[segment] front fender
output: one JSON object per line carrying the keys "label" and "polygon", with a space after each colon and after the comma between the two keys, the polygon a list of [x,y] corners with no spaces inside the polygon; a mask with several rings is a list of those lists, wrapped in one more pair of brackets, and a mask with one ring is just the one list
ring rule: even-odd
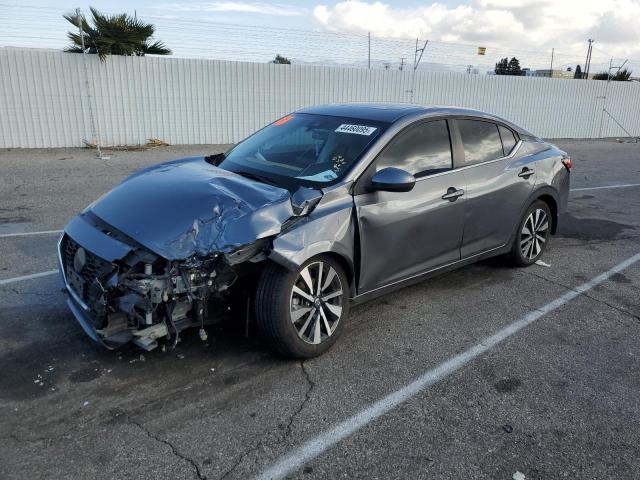
{"label": "front fender", "polygon": [[333,253],[343,257],[349,268],[353,273],[355,231],[353,221],[353,208],[351,204],[347,208],[341,209],[322,216],[309,216],[273,240],[273,247],[268,257],[286,268],[293,270],[298,268],[309,259],[317,255],[327,253]]}

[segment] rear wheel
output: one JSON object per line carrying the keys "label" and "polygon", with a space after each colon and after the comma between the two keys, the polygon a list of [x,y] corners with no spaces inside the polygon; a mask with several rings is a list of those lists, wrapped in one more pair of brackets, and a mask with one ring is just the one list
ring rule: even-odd
{"label": "rear wheel", "polygon": [[256,298],[256,318],[259,330],[269,344],[285,355],[300,358],[311,358],[324,353],[336,340],[341,331],[349,308],[348,281],[344,271],[338,263],[330,257],[325,255],[312,258],[295,271],[290,271],[274,263],[269,264],[265,269],[259,282]]}
{"label": "rear wheel", "polygon": [[551,213],[547,204],[542,201],[536,201],[531,205],[522,218],[515,236],[510,255],[514,264],[518,266],[527,266],[533,264],[541,257],[547,246],[551,235],[552,219]]}

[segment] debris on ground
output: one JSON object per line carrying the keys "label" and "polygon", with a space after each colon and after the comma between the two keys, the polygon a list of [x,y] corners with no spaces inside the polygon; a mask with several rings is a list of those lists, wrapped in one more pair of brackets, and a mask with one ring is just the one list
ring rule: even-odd
{"label": "debris on ground", "polygon": [[522,472],[518,471],[517,471],[513,474],[512,479],[515,480],[525,480],[526,477],[525,476]]}
{"label": "debris on ground", "polygon": [[541,260],[538,260],[534,263],[537,265],[545,267],[550,267],[551,265]]}
{"label": "debris on ground", "polygon": [[[161,139],[152,138],[147,140],[147,144],[128,145],[100,146],[102,150],[125,151],[144,151],[161,147],[165,147],[171,145]],[[84,143],[86,148],[95,149],[97,148],[97,143],[94,141],[89,142],[85,140]]]}

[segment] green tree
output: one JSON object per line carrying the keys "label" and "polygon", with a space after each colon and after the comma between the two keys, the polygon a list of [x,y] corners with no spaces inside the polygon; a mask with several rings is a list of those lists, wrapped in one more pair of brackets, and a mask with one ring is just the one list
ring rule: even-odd
{"label": "green tree", "polygon": [[[83,39],[77,30],[68,32],[67,36],[72,43],[66,50],[67,52],[97,54],[103,62],[108,55],[143,56],[147,54],[162,55],[169,55],[173,52],[160,41],[150,42],[155,31],[155,27],[127,14],[107,15],[101,13],[96,9],[90,6],[92,26],[88,22],[84,15],[75,13],[62,16],[77,28],[81,24]],[[84,39],[84,52],[82,47]]]}
{"label": "green tree", "polygon": [[626,68],[623,69],[618,71],[613,78],[613,80],[618,81],[629,81],[631,76],[632,72]]}
{"label": "green tree", "polygon": [[279,54],[277,54],[272,62],[272,63],[277,64],[291,64],[291,60],[286,57],[282,56]]}
{"label": "green tree", "polygon": [[519,60],[515,57],[512,57],[510,61],[507,57],[501,59],[497,64],[496,62],[494,71],[496,75],[512,75],[519,76],[523,75]]}
{"label": "green tree", "polygon": [[520,66],[519,60],[515,57],[512,57],[508,64],[509,68],[510,75],[521,76],[522,74],[522,70]]}
{"label": "green tree", "polygon": [[508,62],[509,64],[508,58],[505,57],[498,62],[496,63],[494,71],[496,75],[508,75]]}
{"label": "green tree", "polygon": [[[610,80],[615,81],[629,81],[632,73],[633,72],[625,68],[621,70],[618,70],[615,74],[611,75]],[[593,76],[593,79],[598,80],[608,80],[609,76],[608,72],[604,71],[598,73]]]}

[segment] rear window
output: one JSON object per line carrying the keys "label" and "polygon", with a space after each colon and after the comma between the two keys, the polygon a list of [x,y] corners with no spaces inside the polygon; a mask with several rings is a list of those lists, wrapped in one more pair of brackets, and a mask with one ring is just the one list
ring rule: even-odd
{"label": "rear window", "polygon": [[459,120],[457,121],[463,144],[465,156],[465,164],[473,164],[492,160],[500,158],[504,156],[502,143],[499,134],[497,125],[491,122],[472,120]]}
{"label": "rear window", "polygon": [[294,191],[301,185],[315,187],[335,183],[344,176],[387,127],[385,123],[359,119],[311,114],[300,114],[296,113],[281,118],[246,139],[227,152],[219,164],[221,168],[239,173],[250,174]]}
{"label": "rear window", "polygon": [[502,140],[504,157],[505,156],[509,155],[515,146],[517,142],[516,138],[511,130],[503,126],[498,126],[499,132]]}

